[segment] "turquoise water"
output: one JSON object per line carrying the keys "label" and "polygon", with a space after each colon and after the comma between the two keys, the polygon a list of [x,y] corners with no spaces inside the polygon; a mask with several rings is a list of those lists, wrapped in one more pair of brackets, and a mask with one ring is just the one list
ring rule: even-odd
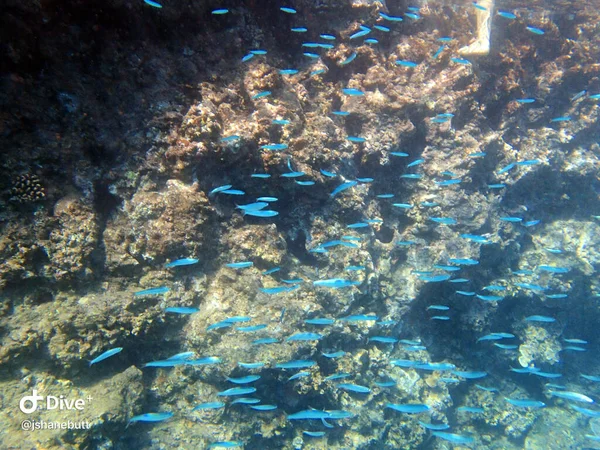
{"label": "turquoise water", "polygon": [[[377,2],[355,0],[346,2],[252,2],[182,6],[159,2],[136,2],[131,26],[109,18],[123,14],[123,5],[113,4],[63,20],[81,27],[98,19],[97,37],[120,36],[94,57],[82,50],[82,66],[59,58],[52,67],[29,73],[15,62],[12,78],[50,84],[57,92],[39,129],[25,131],[7,118],[2,137],[8,151],[3,168],[13,179],[2,202],[2,340],[0,389],[6,413],[0,420],[2,448],[84,448],[127,449],[204,448],[289,449],[547,449],[600,448],[598,334],[600,211],[598,125],[600,33],[595,5]],[[46,98],[29,85],[22,93],[25,99]]]}

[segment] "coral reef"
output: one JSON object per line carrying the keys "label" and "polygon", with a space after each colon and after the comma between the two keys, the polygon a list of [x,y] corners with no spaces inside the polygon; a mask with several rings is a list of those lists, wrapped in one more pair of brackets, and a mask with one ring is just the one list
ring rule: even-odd
{"label": "coral reef", "polygon": [[[585,418],[544,393],[547,378],[509,371],[521,368],[559,374],[569,391],[582,390],[579,373],[600,371],[591,351],[597,347],[600,189],[598,144],[600,25],[594,8],[557,5],[552,22],[540,2],[512,6],[519,19],[494,16],[490,55],[461,62],[457,53],[476,39],[474,5],[429,4],[415,11],[391,2],[296,1],[297,14],[287,14],[268,1],[245,0],[216,16],[214,2],[173,2],[160,8],[141,2],[73,0],[67,4],[8,1],[1,19],[0,160],[0,392],[3,398],[0,444],[4,448],[192,448],[220,441],[242,441],[247,449],[353,448],[362,450],[440,446],[419,422],[447,423],[477,448],[571,448],[585,446]],[[35,389],[45,396],[88,399],[82,411],[35,411],[32,421],[87,421],[90,429],[22,431],[19,401]],[[232,387],[227,378],[258,374],[256,397],[278,409],[260,412],[217,395]],[[348,412],[351,417],[294,422],[285,415],[311,409]],[[314,59],[302,44],[320,38],[319,33],[336,33],[335,46]],[[267,195],[277,218],[255,217],[239,209]],[[202,362],[159,368],[144,365],[173,357],[189,351]],[[303,378],[289,380],[296,372],[275,366],[293,360],[317,361]],[[543,399],[546,408],[524,409],[508,405],[502,397]],[[385,407],[387,403],[426,404],[428,413],[404,414]],[[169,420],[151,425],[129,420],[145,413],[174,412]],[[329,377],[349,373],[346,382],[369,387],[369,393],[343,390]],[[378,24],[376,45],[351,37],[364,26]],[[501,392],[483,390],[460,373],[485,370],[483,384]],[[315,286],[313,280],[350,280],[341,290]],[[460,371],[422,369],[410,364],[453,363]],[[478,341],[494,331],[514,335],[511,341]],[[590,340],[587,350],[567,349],[569,337]],[[244,197],[210,192],[226,184],[245,192]],[[301,332],[321,333],[316,340],[293,342],[287,338]],[[115,356],[90,366],[89,361],[110,349],[121,349]],[[199,403],[224,400],[225,408],[193,410]],[[327,328],[305,323],[309,318],[336,318]],[[336,195],[331,194],[342,183],[357,180],[356,185]],[[167,312],[165,308],[196,308],[190,315]],[[199,260],[191,265],[165,266],[186,257]],[[248,260],[253,265],[242,269],[225,265]],[[239,363],[261,363],[266,366],[246,370]],[[483,413],[461,412],[458,407],[483,408]],[[307,436],[306,431],[327,431],[324,438]],[[364,95],[345,95],[343,88],[359,89]],[[372,337],[398,339],[394,344],[376,342]],[[302,25],[312,29],[306,34],[289,31]],[[276,338],[276,343],[256,344],[262,338]],[[525,321],[536,314],[548,322]],[[263,147],[287,144],[280,152]],[[543,36],[526,28],[543,27]]]}

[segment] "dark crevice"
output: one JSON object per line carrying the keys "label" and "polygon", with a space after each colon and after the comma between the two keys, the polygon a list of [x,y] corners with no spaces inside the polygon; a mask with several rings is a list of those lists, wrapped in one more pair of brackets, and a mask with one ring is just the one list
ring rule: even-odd
{"label": "dark crevice", "polygon": [[378,241],[382,243],[389,243],[393,240],[394,234],[394,230],[386,226],[382,225],[379,229],[375,231],[375,236]]}
{"label": "dark crevice", "polygon": [[310,265],[314,265],[318,263],[318,259],[307,251],[306,244],[306,237],[303,232],[299,232],[295,239],[286,234],[286,239],[288,251],[292,253],[296,258],[304,264]]}

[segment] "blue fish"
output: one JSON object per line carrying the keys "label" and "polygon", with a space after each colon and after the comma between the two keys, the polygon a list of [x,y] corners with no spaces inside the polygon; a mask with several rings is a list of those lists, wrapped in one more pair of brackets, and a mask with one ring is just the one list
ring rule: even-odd
{"label": "blue fish", "polygon": [[275,368],[286,369],[297,369],[308,368],[313,366],[317,363],[316,362],[312,360],[292,360],[294,361],[289,361],[284,363],[280,363],[276,364]]}
{"label": "blue fish", "polygon": [[504,350],[514,350],[518,348],[518,345],[510,344],[493,343],[495,344],[493,345]]}
{"label": "blue fish", "polygon": [[238,362],[238,365],[241,367],[248,369],[259,369],[263,367],[264,367],[265,363],[261,362],[249,363]]}
{"label": "blue fish", "polygon": [[317,419],[318,420],[330,418],[330,414],[327,412],[314,409],[304,410],[293,414],[289,414],[287,417],[288,420],[313,420]]}
{"label": "blue fish", "polygon": [[527,26],[526,29],[532,33],[537,35],[541,35],[545,34],[544,30],[531,26]]}
{"label": "blue fish", "polygon": [[210,325],[207,327],[207,331],[209,331],[217,329],[231,327],[233,324],[231,322],[221,321]]}
{"label": "blue fish", "polygon": [[271,96],[271,91],[263,91],[259,93],[258,93],[251,97],[254,99],[254,100],[269,96],[270,94]]}
{"label": "blue fish", "polygon": [[380,25],[374,25],[373,28],[377,29],[377,30],[385,32],[389,32],[390,30],[390,28]]}
{"label": "blue fish", "polygon": [[251,178],[255,178],[266,179],[271,177],[271,175],[270,174],[256,173],[251,175]]}
{"label": "blue fish", "polygon": [[89,362],[89,366],[91,367],[92,365],[104,360],[121,352],[123,349],[122,347],[118,347],[106,351],[100,355]]}
{"label": "blue fish", "polygon": [[[220,142],[230,142],[238,139],[241,137],[238,135],[229,135],[231,136],[227,136],[220,139]],[[228,186],[231,187],[231,185]],[[212,192],[215,190],[211,191]],[[218,187],[217,189],[219,189]],[[224,188],[223,190],[225,190]]]}
{"label": "blue fish", "polygon": [[300,378],[306,377],[311,375],[311,373],[310,372],[302,371],[304,372],[299,372],[295,374],[288,378],[288,381],[293,381]]}
{"label": "blue fish", "polygon": [[345,94],[351,96],[364,96],[364,92],[358,89],[352,88],[343,88],[342,91]]}
{"label": "blue fish", "polygon": [[219,409],[224,407],[226,403],[220,402],[205,402],[207,403],[202,403],[193,408],[192,411],[206,410],[211,409]]}
{"label": "blue fish", "polygon": [[239,209],[243,211],[255,211],[260,210],[264,208],[269,205],[267,202],[256,202],[254,203],[242,205],[237,205],[235,209]]}
{"label": "blue fish", "polygon": [[253,341],[252,340],[252,345],[265,345],[277,343],[279,342],[279,340],[275,338],[260,338],[262,339],[257,339]]}
{"label": "blue fish", "polygon": [[359,183],[356,181],[350,181],[344,183],[339,186],[330,194],[330,198],[334,197],[341,192],[354,186]]}
{"label": "blue fish", "polygon": [[366,321],[376,321],[380,318],[374,315],[351,315],[338,319],[341,321],[349,322],[353,323]]}
{"label": "blue fish", "polygon": [[[211,190],[208,195],[209,197],[217,193],[222,192],[228,190],[233,186],[231,185],[222,185],[224,186],[220,186]],[[230,139],[231,137],[227,138],[225,139]]]}
{"label": "blue fish", "polygon": [[231,402],[232,406],[234,404],[257,404],[261,402],[261,400],[257,398],[245,397],[240,397],[235,399]]}
{"label": "blue fish", "polygon": [[203,358],[195,359],[193,360],[189,360],[185,361],[185,365],[197,366],[210,365],[217,364],[221,363],[221,359],[217,357],[205,357]]}
{"label": "blue fish", "polygon": [[496,13],[502,17],[509,19],[516,19],[517,16],[513,13],[506,11],[504,11],[500,10]]}
{"label": "blue fish", "polygon": [[545,265],[541,265],[537,267],[537,268],[542,271],[551,273],[560,274],[568,273],[570,269],[569,268],[559,267]]}
{"label": "blue fish", "polygon": [[166,309],[165,307],[165,312],[169,313],[184,314],[193,314],[199,311],[199,309],[198,308],[188,307],[167,307]]}
{"label": "blue fish", "polygon": [[259,375],[249,375],[242,377],[238,378],[234,378],[226,377],[227,381],[229,381],[235,384],[247,384],[256,381],[262,377]]}
{"label": "blue fish", "polygon": [[261,149],[273,151],[288,149],[288,145],[286,144],[266,144],[268,145],[263,145],[259,148]]}
{"label": "blue fish", "polygon": [[350,40],[358,38],[366,35],[370,33],[371,31],[368,27],[360,26],[361,30],[353,34],[349,37]]}
{"label": "blue fish", "polygon": [[422,164],[422,163],[426,161],[423,159],[418,159],[414,161],[413,161],[407,165],[407,168],[415,166]]}
{"label": "blue fish", "polygon": [[180,259],[170,262],[172,263],[165,264],[165,268],[170,268],[184,266],[197,264],[199,260],[194,258],[186,258],[184,259]]}
{"label": "blue fish", "polygon": [[236,269],[241,269],[251,267],[253,266],[253,262],[249,261],[245,261],[247,262],[241,262],[231,263],[225,264],[226,267]]}
{"label": "blue fish", "polygon": [[364,228],[368,227],[369,225],[368,223],[364,222],[359,222],[355,223],[347,225],[347,228],[351,229]]}
{"label": "blue fish", "polygon": [[489,302],[495,301],[499,301],[503,300],[504,297],[500,296],[490,295],[483,295],[477,294],[476,296],[480,299],[484,301],[491,301]]}
{"label": "blue fish", "polygon": [[354,52],[352,54],[339,64],[342,65],[340,66],[346,65],[353,61],[357,56],[357,54],[358,53]]}
{"label": "blue fish", "polygon": [[337,278],[334,279],[318,280],[312,282],[314,286],[330,288],[335,288],[333,289],[348,287],[358,285],[361,283],[358,281],[354,281],[345,279]]}
{"label": "blue fish", "polygon": [[439,182],[436,181],[435,184],[439,186],[448,186],[458,184],[462,182],[462,180],[460,179],[449,179],[451,180],[447,180]]}
{"label": "blue fish", "polygon": [[453,264],[464,265],[478,265],[479,261],[473,259],[465,258],[450,258],[448,261]]}
{"label": "blue fish", "polygon": [[474,385],[477,387],[477,388],[486,392],[498,392],[498,389],[493,387],[487,387],[477,384]]}
{"label": "blue fish", "polygon": [[274,217],[278,215],[279,213],[278,211],[270,210],[251,210],[247,211],[244,211],[244,215],[247,215],[262,218]]}
{"label": "blue fish", "polygon": [[264,405],[260,405],[250,406],[250,408],[259,411],[271,411],[277,409],[277,407],[276,405],[272,405],[262,404]]}
{"label": "blue fish", "polygon": [[440,431],[432,431],[432,435],[433,435],[449,442],[456,444],[469,444],[475,441],[472,437],[451,433]]}
{"label": "blue fish", "polygon": [[418,63],[412,62],[413,61],[401,60],[396,60],[396,65],[402,66],[404,67],[413,68],[418,66]]}
{"label": "blue fish", "polygon": [[327,358],[328,358],[332,359],[342,357],[347,353],[345,352],[340,350],[340,351],[329,353],[323,353],[321,354]]}
{"label": "blue fish", "polygon": [[556,319],[548,316],[537,315],[533,315],[525,318],[526,321],[534,322],[538,322],[551,323],[556,321]]}
{"label": "blue fish", "polygon": [[186,360],[193,356],[195,353],[191,351],[187,352],[184,352],[176,354],[168,358],[168,360]]}
{"label": "blue fish", "polygon": [[307,32],[309,30],[305,27],[293,27],[295,28],[291,28],[291,30],[292,32],[303,33]]}
{"label": "blue fish", "polygon": [[159,9],[162,8],[162,5],[152,0],[144,0],[144,2],[148,5]]}
{"label": "blue fish", "polygon": [[417,368],[416,369],[432,371],[449,371],[454,369],[457,367],[453,364],[449,363],[425,363],[413,362],[412,368],[413,367]]}
{"label": "blue fish", "polygon": [[304,430],[303,433],[304,434],[311,437],[323,437],[326,433],[323,431],[308,431]]}
{"label": "blue fish", "polygon": [[250,53],[246,55],[242,58],[242,62],[246,62],[253,58],[256,55],[252,53]]}
{"label": "blue fish", "polygon": [[383,19],[394,22],[401,22],[403,21],[402,17],[395,16],[391,16],[385,13],[380,11],[379,14]]}
{"label": "blue fish", "polygon": [[166,287],[157,287],[135,292],[133,296],[155,295],[159,295],[164,294],[170,291],[170,288]]}
{"label": "blue fish", "polygon": [[358,143],[362,143],[366,141],[366,139],[362,137],[351,136],[347,136],[347,138],[346,139],[351,142]]}
{"label": "blue fish", "polygon": [[469,60],[462,58],[451,58],[451,61],[462,65],[470,65],[472,64]]}
{"label": "blue fish", "polygon": [[386,407],[403,413],[415,414],[427,412],[431,409],[428,405],[424,404],[402,404],[386,403]]}
{"label": "blue fish", "polygon": [[217,396],[231,396],[244,395],[256,392],[256,388],[252,387],[234,387],[236,388],[231,388],[217,393]]}
{"label": "blue fish", "polygon": [[304,341],[319,340],[323,338],[323,335],[316,333],[307,332],[303,333],[298,333],[291,336],[286,339],[286,341],[290,342],[295,341]]}
{"label": "blue fish", "polygon": [[428,310],[435,310],[446,311],[450,309],[451,308],[445,305],[431,305],[426,308]]}
{"label": "blue fish", "polygon": [[295,172],[289,172],[281,174],[281,177],[290,178],[300,177],[305,175],[305,172],[297,171],[293,171]]}
{"label": "blue fish", "polygon": [[147,413],[140,415],[132,417],[128,422],[128,426],[133,423],[140,422],[158,422],[170,419],[175,414],[171,412],[163,412],[161,413]]}
{"label": "blue fish", "polygon": [[396,386],[396,382],[392,381],[375,381],[375,385],[382,388],[387,388],[391,387]]}
{"label": "blue fish", "polygon": [[439,431],[451,428],[450,427],[450,426],[446,424],[435,424],[427,423],[420,421],[418,421],[419,424],[428,430]]}
{"label": "blue fish", "polygon": [[278,287],[266,288],[260,288],[260,291],[267,294],[277,294],[285,292],[288,292],[298,288],[300,286],[276,286]]}
{"label": "blue fish", "polygon": [[211,443],[207,448],[209,449],[218,448],[230,448],[241,447],[245,444],[241,441],[219,441]]}
{"label": "blue fish", "polygon": [[220,191],[220,193],[228,195],[245,195],[245,192],[241,190],[229,189],[227,190]]}
{"label": "blue fish", "polygon": [[515,167],[516,163],[511,163],[501,169],[496,173],[501,174],[502,174],[507,172],[511,170],[511,169]]}
{"label": "blue fish", "polygon": [[419,276],[419,279],[426,282],[441,282],[450,279],[450,275],[442,274],[444,275],[424,276]]}
{"label": "blue fish", "polygon": [[346,383],[342,383],[337,385],[337,387],[342,389],[356,393],[363,393],[361,394],[370,393],[371,389],[367,387],[359,385]]}
{"label": "blue fish", "polygon": [[372,336],[368,338],[369,342],[373,341],[374,342],[378,342],[388,344],[393,344],[398,342],[397,338],[382,336]]}
{"label": "blue fish", "polygon": [[556,397],[571,401],[575,401],[585,403],[594,403],[594,400],[587,396],[576,392],[564,391],[556,391],[548,390],[549,394]]}
{"label": "blue fish", "polygon": [[459,371],[453,370],[451,373],[456,376],[457,376],[468,379],[478,379],[487,376],[487,372],[481,371]]}
{"label": "blue fish", "polygon": [[236,330],[242,332],[252,332],[259,331],[266,328],[268,326],[264,324],[261,324],[257,325],[240,327],[236,327]]}
{"label": "blue fish", "polygon": [[308,324],[317,325],[330,325],[334,323],[336,319],[322,318],[315,318],[313,319],[306,319],[304,322]]}

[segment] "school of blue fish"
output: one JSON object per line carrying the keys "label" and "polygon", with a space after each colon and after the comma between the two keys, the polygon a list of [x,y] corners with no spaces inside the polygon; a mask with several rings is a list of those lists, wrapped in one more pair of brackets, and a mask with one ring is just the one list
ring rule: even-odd
{"label": "school of blue fish", "polygon": [[[324,439],[340,427],[352,428],[354,419],[365,412],[360,408],[367,398],[379,397],[386,419],[395,423],[402,419],[422,428],[431,437],[454,444],[482,448],[477,433],[448,418],[458,414],[476,417],[485,414],[490,405],[466,404],[453,406],[426,403],[415,393],[396,391],[398,371],[414,371],[419,374],[434,373],[437,378],[435,383],[452,391],[462,385],[485,392],[496,406],[508,410],[540,411],[551,406],[569,408],[584,418],[600,417],[600,409],[595,409],[596,383],[600,382],[600,374],[582,374],[574,380],[560,372],[536,367],[534,362],[524,367],[501,366],[479,367],[476,360],[449,361],[441,354],[438,361],[428,360],[425,346],[420,338],[400,336],[395,327],[404,317],[382,317],[366,313],[321,317],[309,313],[299,321],[299,329],[288,335],[273,332],[273,325],[287,320],[285,307],[278,318],[232,316],[207,326],[206,333],[234,333],[253,346],[288,345],[305,346],[311,358],[285,361],[228,361],[225,355],[197,356],[193,350],[146,362],[143,370],[170,370],[180,366],[228,366],[223,384],[230,386],[201,401],[189,410],[175,410],[167,406],[132,417],[128,423],[172,421],[189,414],[211,414],[216,410],[243,408],[265,420],[283,414],[289,427],[299,427],[301,435],[314,439]],[[569,276],[572,268],[564,264],[561,249],[547,248],[548,257],[533,268],[516,269],[500,283],[474,288],[480,262],[469,255],[451,254],[431,266],[413,269],[413,281],[426,289],[428,285],[447,284],[453,292],[445,298],[432,298],[419,315],[419,320],[430,321],[436,327],[450,327],[465,307],[455,307],[465,298],[473,302],[480,301],[483,309],[514,300],[518,294],[547,300],[567,301],[570,289]],[[285,305],[285,296],[301,290],[340,291],[350,294],[364,283],[364,272],[370,271],[369,262],[356,260],[333,278],[312,277],[284,279],[279,274],[285,267],[258,268],[260,261],[230,261],[224,266],[233,272],[251,271],[259,281],[261,295],[272,296]],[[378,45],[377,33],[387,33],[402,21],[418,21],[422,19],[420,8],[410,7],[402,17],[380,12],[376,22],[371,19],[353,28],[346,39],[329,30],[312,30],[303,23],[294,24],[289,33],[309,33],[314,40],[302,43],[303,55],[315,64],[324,52],[334,49],[337,42],[344,41],[355,49],[338,62],[338,66],[351,66],[359,58],[361,45]],[[378,191],[374,194],[380,202],[389,202],[394,213],[405,214],[419,209],[424,226],[449,228],[480,251],[501,241],[503,236],[491,234],[475,234],[436,202],[409,203],[402,199],[407,193]],[[264,195],[253,197],[246,194],[248,187],[225,184],[211,188],[206,194],[213,203],[231,201],[238,215],[266,226],[277,220],[279,198],[268,189],[269,179],[278,175],[258,172],[248,176],[265,183]],[[328,201],[343,204],[349,196],[377,181],[377,176],[350,179],[325,167],[298,170],[291,155],[286,155],[286,171],[279,176],[303,189],[330,188]],[[278,404],[264,403],[260,396],[274,387],[260,384],[266,373],[278,383],[300,383],[316,375],[322,373],[329,389],[335,390],[343,402],[297,409],[283,397]],[[555,327],[560,320],[545,307],[526,316],[513,318],[517,327],[494,331],[472,338],[473,352],[498,352],[498,361],[507,361],[503,355],[516,352],[530,327]],[[336,258],[336,252],[357,250],[369,245],[371,230],[385,222],[385,218],[372,217],[365,212],[361,221],[343,224],[348,233],[324,242],[310,244],[309,253],[321,258]],[[358,348],[374,348],[382,354],[388,376],[369,380],[358,373],[336,372],[335,359],[352,358]],[[426,182],[437,189],[461,189],[465,178],[448,171],[431,180],[418,170],[429,162],[421,157],[410,160],[404,167],[413,171],[399,174],[407,183]],[[489,175],[488,190],[510,189],[509,172],[549,164],[539,159],[523,160],[517,158],[507,166],[495,168]],[[490,220],[503,221],[503,227],[520,227],[526,232],[533,232],[540,221],[525,214],[494,215]],[[588,337],[564,335],[562,353],[587,353]],[[182,255],[181,259],[168,262],[163,267],[171,271],[191,270],[201,261],[202,255]],[[501,380],[511,378],[518,384],[518,377],[541,381],[541,389],[502,390]],[[312,70],[303,63],[296,68],[280,68],[279,74],[286,77],[323,75],[327,69]],[[107,358],[123,358],[125,343],[92,358],[88,365],[95,370]],[[202,310],[202,303],[194,307],[173,305],[164,308],[165,316],[190,316]],[[208,448],[244,447],[250,436],[228,436],[227,440],[211,442]],[[134,292],[135,297],[168,295],[172,288],[168,286],[151,286]],[[443,37],[432,43],[433,60],[450,50],[451,37]],[[260,151],[281,153],[290,150],[287,142],[276,142],[259,146]],[[413,70],[429,62],[398,59],[394,70]],[[532,34],[532,45],[546,34],[543,28],[523,21],[523,27]],[[268,54],[268,50],[249,50],[238,62],[244,65]],[[441,111],[429,120],[435,124],[451,124],[455,114]],[[474,62],[454,54],[448,62],[472,71]],[[349,86],[341,89],[341,94],[359,99],[371,93]],[[251,95],[253,101],[269,102],[275,97],[274,91],[264,90]],[[589,94],[584,90],[574,95],[570,101],[600,100],[600,94]],[[345,139],[353,145],[365,145],[370,137],[347,135]],[[352,345],[345,345],[344,330],[348,325],[356,330]],[[282,14],[293,16],[299,12],[289,5],[272,6]],[[495,14],[510,21],[522,21],[516,13],[500,10]],[[548,126],[577,120],[570,116],[557,116],[550,120]],[[244,138],[238,134],[218,138],[222,146]],[[235,9],[219,8],[211,12],[216,17],[237,13]],[[417,245],[416,241],[398,241],[397,248],[404,249]],[[519,105],[535,104],[536,98],[514,98]],[[411,152],[389,151],[392,157],[408,158]],[[351,112],[332,110],[332,114],[344,120]],[[291,122],[282,117],[271,123],[284,127]],[[166,6],[149,0],[143,2],[158,10]],[[327,342],[338,342],[338,347],[319,345],[327,338]],[[484,152],[470,154],[470,158],[484,158]],[[549,379],[564,380],[564,384],[548,383]],[[475,2],[468,7],[483,9]],[[227,414],[220,419],[227,426]],[[460,275],[467,269],[469,278]],[[310,178],[313,172],[323,176]],[[454,408],[453,414],[448,414],[447,408]]]}

